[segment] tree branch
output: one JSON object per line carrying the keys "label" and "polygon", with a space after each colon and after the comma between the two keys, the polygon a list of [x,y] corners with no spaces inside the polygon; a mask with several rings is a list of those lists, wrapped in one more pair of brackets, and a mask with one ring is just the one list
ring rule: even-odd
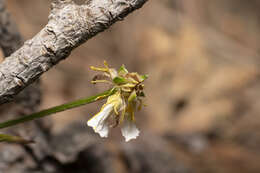
{"label": "tree branch", "polygon": [[69,0],[57,0],[52,3],[52,9],[50,14],[48,23],[35,37],[28,41],[18,50],[0,64],[0,104],[13,100],[14,96],[31,83],[40,77],[44,73],[60,61],[68,56],[72,50],[97,34],[103,31],[117,21],[122,19],[130,13],[135,10],[142,7],[142,6],[147,0],[90,0],[82,5],[78,5]]}
{"label": "tree branch", "polygon": [[[6,10],[5,0],[0,0],[0,46],[3,51],[5,57],[9,56],[15,51],[23,45],[23,39],[19,32],[15,23],[11,18],[9,13],[7,9]],[[23,107],[25,112],[29,111],[32,112],[36,110],[39,105],[41,99],[40,84],[39,80],[38,80],[32,85],[31,85],[16,96],[15,102],[22,106]]]}

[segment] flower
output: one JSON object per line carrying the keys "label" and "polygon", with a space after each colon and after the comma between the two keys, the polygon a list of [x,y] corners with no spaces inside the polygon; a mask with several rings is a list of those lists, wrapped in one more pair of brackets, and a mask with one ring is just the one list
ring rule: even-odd
{"label": "flower", "polygon": [[127,117],[123,124],[121,128],[121,132],[124,137],[126,142],[127,142],[132,139],[136,139],[139,135],[140,131],[137,128],[133,120],[131,119],[129,119],[128,115]]}
{"label": "flower", "polygon": [[87,122],[88,126],[92,127],[97,134],[98,132],[100,136],[103,137],[108,137],[109,127],[110,126],[109,119],[112,114],[113,110],[117,115],[120,110],[124,109],[124,106],[123,101],[120,96],[120,93],[118,92],[113,95],[108,97],[108,99],[106,104],[102,106],[101,111],[98,113],[92,118]]}
{"label": "flower", "polygon": [[[140,75],[137,73],[129,73],[127,69],[122,65],[118,71],[112,68],[109,68],[108,64],[104,61],[104,68],[99,68],[91,66],[91,69],[97,71],[102,71],[104,75],[98,75],[93,78],[92,83],[108,83],[113,85],[111,92],[115,93],[108,97],[107,102],[103,105],[99,113],[98,113],[92,118],[87,122],[88,126],[92,127],[97,134],[98,132],[101,137],[108,137],[109,129],[116,126],[120,125],[122,134],[127,142],[138,137],[140,132],[137,128],[135,124],[135,111],[137,110],[137,106],[139,103],[138,110],[142,109],[143,103],[141,98],[145,96],[143,91],[144,87],[142,83],[147,77],[147,75]],[[103,96],[100,97],[103,98]]]}
{"label": "flower", "polygon": [[107,119],[111,113],[113,109],[113,105],[112,104],[108,104],[110,105],[107,105],[96,115],[91,119],[87,122],[88,126],[93,127],[93,128],[95,132],[100,134],[101,137],[108,137],[109,128],[109,124],[107,123]]}

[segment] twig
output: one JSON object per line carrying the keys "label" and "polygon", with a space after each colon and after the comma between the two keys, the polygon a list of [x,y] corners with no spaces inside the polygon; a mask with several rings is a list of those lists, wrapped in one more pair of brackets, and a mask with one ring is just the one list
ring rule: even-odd
{"label": "twig", "polygon": [[52,8],[48,23],[35,37],[28,41],[18,50],[0,64],[0,104],[13,100],[14,96],[52,67],[64,58],[68,57],[72,50],[97,34],[105,30],[117,21],[121,20],[130,13],[135,10],[142,7],[142,6],[147,0],[92,0],[82,5],[78,5],[71,1],[54,1],[52,4]]}
{"label": "twig", "polygon": [[[15,51],[23,45],[23,39],[17,28],[16,24],[15,23],[11,18],[9,13],[7,9],[6,10],[5,0],[0,0],[0,46],[3,52],[5,57],[9,56]],[[16,97],[15,102],[20,105],[24,108],[23,110],[27,112],[29,111],[33,112],[33,111],[37,110],[38,107],[41,99],[40,82],[38,79],[33,85],[31,85],[24,90]]]}

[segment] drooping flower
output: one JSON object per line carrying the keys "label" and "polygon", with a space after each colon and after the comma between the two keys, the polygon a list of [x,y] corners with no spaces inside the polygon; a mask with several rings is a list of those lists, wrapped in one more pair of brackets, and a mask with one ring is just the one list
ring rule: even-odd
{"label": "drooping flower", "polygon": [[127,115],[125,119],[121,128],[121,132],[124,137],[126,142],[127,142],[132,139],[136,139],[139,135],[140,131],[137,128],[135,124],[134,120],[130,119],[132,118]]}
{"label": "drooping flower", "polygon": [[107,119],[113,110],[113,105],[111,104],[107,105],[103,108],[102,110],[91,119],[87,122],[88,126],[93,127],[94,131],[100,135],[102,137],[108,137],[109,127],[109,123],[108,125]]}
{"label": "drooping flower", "polygon": [[117,92],[111,96],[108,97],[107,103],[103,105],[99,113],[98,113],[87,122],[88,126],[92,127],[97,134],[98,132],[100,136],[103,137],[108,137],[110,122],[109,124],[109,119],[113,112],[114,110],[115,114],[118,114],[118,112],[124,109],[123,99],[121,97],[119,92]]}
{"label": "drooping flower", "polygon": [[141,83],[148,77],[145,75],[140,75],[137,73],[129,73],[123,64],[118,71],[112,68],[109,68],[108,64],[104,61],[104,68],[91,67],[92,70],[101,71],[103,72],[103,74],[95,77],[91,83],[109,83],[113,85],[113,88],[114,94],[108,97],[106,104],[103,105],[99,113],[98,113],[86,123],[95,130],[94,131],[102,137],[108,137],[109,129],[116,126],[120,125],[122,134],[124,137],[126,142],[132,139],[136,139],[140,132],[137,128],[135,124],[135,116],[134,114],[137,109],[137,104],[139,104],[138,109],[139,111],[143,104],[141,98],[145,96],[143,90],[145,86]]}

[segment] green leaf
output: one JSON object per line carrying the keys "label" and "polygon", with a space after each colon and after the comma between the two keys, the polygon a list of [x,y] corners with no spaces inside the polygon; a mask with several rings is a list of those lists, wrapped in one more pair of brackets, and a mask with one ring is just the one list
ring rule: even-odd
{"label": "green leaf", "polygon": [[127,83],[127,80],[125,78],[117,76],[117,77],[114,78],[113,81],[115,84],[120,84]]}
{"label": "green leaf", "polygon": [[35,142],[31,140],[27,140],[21,137],[17,136],[13,136],[4,134],[0,134],[0,142],[5,142],[14,143],[27,144]]}

